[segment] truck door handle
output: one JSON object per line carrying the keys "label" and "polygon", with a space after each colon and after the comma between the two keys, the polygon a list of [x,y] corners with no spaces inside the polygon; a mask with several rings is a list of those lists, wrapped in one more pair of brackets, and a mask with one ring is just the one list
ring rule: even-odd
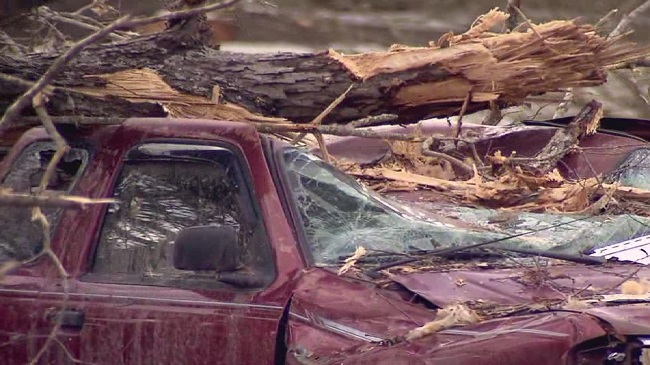
{"label": "truck door handle", "polygon": [[83,327],[85,320],[85,314],[83,311],[71,309],[66,309],[53,313],[49,318],[52,323],[57,323],[59,320],[61,328],[68,329],[80,329]]}

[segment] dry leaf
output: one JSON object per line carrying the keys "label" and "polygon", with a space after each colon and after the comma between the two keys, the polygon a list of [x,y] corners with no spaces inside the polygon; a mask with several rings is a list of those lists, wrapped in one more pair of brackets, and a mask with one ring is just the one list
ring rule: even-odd
{"label": "dry leaf", "polygon": [[637,281],[631,280],[625,281],[621,286],[621,293],[628,295],[639,295],[644,296],[650,293],[650,283],[646,278],[642,278]]}
{"label": "dry leaf", "polygon": [[357,260],[361,257],[366,254],[366,250],[363,246],[358,246],[354,254],[351,256],[345,259],[344,264],[338,271],[338,275],[341,275],[348,271],[350,268],[354,266]]}
{"label": "dry leaf", "polygon": [[499,150],[498,150],[491,156],[487,156],[487,158],[491,163],[499,165],[501,164],[505,164],[507,162],[508,158],[502,155],[501,151]]}
{"label": "dry leaf", "polygon": [[562,307],[562,309],[571,310],[582,310],[587,309],[592,307],[593,306],[589,303],[585,301],[577,299],[571,296],[570,296]]}
{"label": "dry leaf", "polygon": [[0,264],[0,281],[3,280],[7,273],[19,267],[20,266],[20,262],[13,260],[11,260]]}
{"label": "dry leaf", "polygon": [[438,310],[436,319],[420,327],[414,329],[407,333],[406,338],[408,340],[412,340],[420,338],[426,335],[440,331],[454,326],[470,324],[479,322],[481,319],[479,315],[474,311],[461,304],[455,304]]}

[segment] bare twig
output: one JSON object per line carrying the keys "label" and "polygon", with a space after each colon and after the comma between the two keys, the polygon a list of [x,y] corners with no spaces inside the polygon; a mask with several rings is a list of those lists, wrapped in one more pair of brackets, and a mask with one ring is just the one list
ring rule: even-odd
{"label": "bare twig", "polygon": [[598,29],[600,27],[611,19],[614,15],[618,13],[618,9],[612,9],[594,25],[594,28]]}
{"label": "bare twig", "polygon": [[[357,129],[350,125],[342,125],[338,124],[326,125],[297,124],[287,123],[272,123],[254,122],[250,123],[261,133],[270,133],[274,134],[290,132],[320,133],[328,135],[343,136],[350,136],[374,139],[387,139],[400,141],[423,142],[426,138],[421,135],[422,134],[378,131],[372,128]],[[53,122],[57,124],[92,125],[118,125],[124,122],[127,118],[97,117],[71,116],[67,117],[50,117]],[[37,119],[33,117],[22,117],[10,125],[15,126],[33,126],[39,124]],[[441,135],[434,137],[438,140],[457,141],[469,144],[476,142],[463,139],[458,139]]]}
{"label": "bare twig", "polygon": [[503,115],[497,103],[493,101],[490,101],[489,105],[490,107],[490,111],[487,117],[483,120],[481,124],[484,125],[496,125],[503,119]]}
{"label": "bare twig", "polygon": [[89,204],[95,204],[114,203],[115,201],[108,199],[89,199],[85,197],[50,194],[44,192],[38,195],[21,193],[0,193],[0,206],[31,207],[39,206],[40,207],[55,207],[75,209],[80,209]]}
{"label": "bare twig", "polygon": [[506,22],[506,26],[508,31],[513,31],[517,27],[520,22],[519,16],[521,12],[517,12],[516,10],[519,10],[521,6],[521,0],[508,0],[507,3],[506,10],[509,15],[509,17]]}
{"label": "bare twig", "polygon": [[560,118],[564,116],[568,110],[568,106],[573,102],[574,95],[573,92],[573,88],[568,88],[564,96],[562,101],[557,107],[554,113],[553,118],[553,119]]}
{"label": "bare twig", "polygon": [[20,45],[19,45],[7,34],[4,31],[0,30],[0,43],[4,44],[11,52],[18,55],[22,55],[24,53],[23,52]]}
{"label": "bare twig", "polygon": [[646,0],[640,5],[629,13],[624,15],[621,20],[608,36],[610,38],[619,36],[626,32],[633,20],[644,12],[650,9],[650,0]]}
{"label": "bare twig", "polygon": [[194,8],[187,10],[177,11],[162,15],[144,18],[135,19],[124,24],[120,29],[127,29],[165,21],[169,21],[188,18],[208,12],[233,6],[242,0],[225,0],[220,2],[212,4]]}
{"label": "bare twig", "polygon": [[105,0],[93,0],[91,3],[80,8],[73,13],[74,14],[80,15],[81,14],[87,10],[91,9],[99,5],[103,5],[105,2]]}
{"label": "bare twig", "polygon": [[[83,29],[90,30],[96,32],[98,32],[104,27],[100,24],[90,24],[79,19],[76,19],[71,16],[65,16],[59,13],[55,12],[44,6],[39,8],[38,9],[38,14],[47,19],[58,22],[76,26]],[[119,41],[127,39],[126,37],[113,33],[109,33],[108,37],[115,41]],[[87,18],[80,15],[75,16],[81,18]]]}
{"label": "bare twig", "polygon": [[[57,131],[44,106],[44,94],[39,90],[34,96],[32,100],[33,104],[38,116],[56,143],[56,150],[55,154],[49,162],[48,165],[37,190],[37,195],[42,195],[44,192],[58,163],[65,153],[69,148],[62,136]],[[67,308],[69,293],[69,285],[68,281],[69,275],[58,257],[52,249],[51,242],[51,227],[47,217],[43,214],[41,207],[37,206],[32,209],[32,221],[36,221],[40,223],[43,235],[43,247],[40,253],[35,258],[46,256],[51,260],[62,278],[63,284],[63,302],[60,310],[63,311]],[[46,341],[29,364],[35,365],[56,339],[56,337],[62,324],[62,317],[58,317]]]}
{"label": "bare twig", "polygon": [[288,123],[284,124],[268,123],[253,123],[259,132],[266,133],[302,132],[309,133],[319,133],[340,136],[352,136],[377,139],[389,139],[403,141],[423,142],[425,138],[423,136],[412,133],[407,134],[403,133],[386,132],[373,130],[372,128],[362,129],[356,129],[347,125],[323,125],[319,126],[307,124],[292,124]]}
{"label": "bare twig", "polygon": [[631,279],[637,275],[641,269],[645,267],[644,265],[640,265],[637,269],[631,272],[630,274],[625,276],[624,279],[607,289],[599,293],[600,295],[604,295],[609,293],[613,291],[627,281]]}
{"label": "bare twig", "polygon": [[465,114],[468,106],[472,99],[472,90],[470,90],[467,94],[465,98],[461,108],[456,126],[454,129],[454,133],[453,134],[454,138],[458,138],[459,137],[462,130],[462,121]]}
{"label": "bare twig", "polygon": [[[39,207],[35,207],[32,212],[32,220],[37,221],[41,224],[43,235],[43,250],[35,257],[45,256],[49,257],[54,264],[62,278],[63,284],[63,301],[60,311],[66,310],[68,302],[69,292],[69,285],[68,281],[69,275],[63,266],[60,260],[51,248],[51,232],[49,222]],[[60,328],[62,324],[62,317],[57,318],[54,326],[45,342],[36,355],[31,360],[29,365],[35,365],[55,340]]]}
{"label": "bare twig", "polygon": [[[56,41],[50,44],[56,49],[65,47],[67,42],[67,38],[65,34],[64,34],[53,24],[47,19],[43,18],[38,18],[37,21],[42,24],[46,26],[49,30],[46,37],[47,40],[53,40]],[[47,41],[43,43],[47,45]]]}
{"label": "bare twig", "polygon": [[394,114],[380,114],[382,115],[371,116],[352,121],[347,124],[353,127],[358,128],[368,127],[398,120],[398,115]]}
{"label": "bare twig", "polygon": [[325,162],[330,163],[331,161],[330,155],[327,149],[327,147],[323,137],[322,133],[314,133],[314,135],[318,143],[321,154],[322,157]]}
{"label": "bare twig", "polygon": [[56,151],[49,163],[38,187],[37,194],[40,195],[46,190],[48,184],[56,169],[56,167],[65,154],[69,151],[69,146],[57,130],[49,116],[44,106],[45,97],[42,92],[38,92],[33,99],[33,106],[38,116],[41,120],[49,135],[53,138],[56,147]]}
{"label": "bare twig", "polygon": [[[340,95],[333,101],[318,115],[308,124],[313,125],[320,125],[326,116],[330,114],[332,110],[334,110],[345,98],[355,85],[355,83],[353,83]],[[300,133],[290,142],[294,145],[298,143],[305,137],[306,133]]]}
{"label": "bare twig", "polygon": [[453,165],[459,168],[466,173],[471,175],[473,171],[473,168],[462,161],[454,157],[444,153],[431,150],[431,146],[435,139],[432,137],[428,137],[422,144],[422,155],[429,157],[433,157],[447,160]]}
{"label": "bare twig", "polygon": [[42,91],[67,64],[73,58],[86,47],[103,38],[117,29],[123,26],[127,22],[130,17],[125,16],[112,23],[100,31],[89,36],[76,43],[55,61],[51,66],[34,85],[11,105],[0,120],[0,127],[4,124],[16,118],[38,93]]}
{"label": "bare twig", "polygon": [[527,166],[521,166],[526,170],[538,173],[544,173],[549,171],[557,165],[558,161],[573,149],[583,137],[595,133],[602,115],[602,104],[593,100],[584,107],[565,128],[558,129],[543,149],[536,154],[534,158],[507,158],[507,163],[524,164]]}

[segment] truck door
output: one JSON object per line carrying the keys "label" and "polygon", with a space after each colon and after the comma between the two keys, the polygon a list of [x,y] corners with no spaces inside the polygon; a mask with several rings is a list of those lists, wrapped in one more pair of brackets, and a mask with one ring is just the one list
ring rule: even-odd
{"label": "truck door", "polygon": [[[47,256],[36,257],[43,247],[43,228],[31,219],[32,208],[10,204],[0,206],[0,266],[12,262],[22,262],[19,269],[0,279],[0,364],[25,364],[38,358],[38,363],[57,364],[73,364],[76,360],[79,344],[78,328],[73,319],[77,313],[68,312],[65,304],[71,293],[65,291],[62,276]],[[15,148],[19,153],[1,181],[0,190],[7,189],[28,195],[37,188],[48,164],[55,151],[54,143],[47,141],[34,141],[24,146],[20,145]],[[60,162],[47,187],[49,193],[69,193],[87,165],[89,153],[86,148],[73,145]],[[59,230],[58,223],[63,209],[55,207],[45,207],[42,211],[50,223],[52,236],[56,236]],[[59,326],[55,326],[59,318],[63,318]],[[54,247],[55,251],[59,251],[61,247]]]}
{"label": "truck door", "polygon": [[[251,190],[250,175],[244,158],[237,148],[226,143],[215,145],[164,142],[140,144],[129,151],[114,185],[113,197],[120,202],[107,208],[88,270],[76,285],[73,307],[84,313],[84,323],[81,335],[80,361],[84,363],[109,364],[268,364],[273,362],[276,332],[282,312],[281,306],[266,304],[259,299],[265,288],[275,280],[275,271],[271,250],[261,216]],[[224,281],[216,272],[177,270],[172,263],[175,238],[184,229],[198,226],[229,226],[235,228],[241,251],[239,273]]]}

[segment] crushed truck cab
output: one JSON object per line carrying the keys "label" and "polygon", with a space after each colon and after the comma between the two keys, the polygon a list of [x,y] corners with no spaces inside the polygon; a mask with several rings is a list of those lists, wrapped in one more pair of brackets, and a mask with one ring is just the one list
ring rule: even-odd
{"label": "crushed truck cab", "polygon": [[[5,364],[25,364],[37,355],[51,334],[55,337],[40,361],[49,364],[87,363],[100,364],[510,364],[640,364],[644,347],[650,343],[650,298],[611,296],[625,279],[650,277],[650,270],[639,264],[609,260],[598,266],[556,259],[542,270],[546,279],[535,281],[528,267],[513,264],[508,256],[424,258],[418,265],[404,265],[393,270],[373,271],[378,265],[423,254],[442,245],[463,245],[500,236],[497,231],[416,208],[414,204],[379,196],[308,152],[291,146],[274,137],[259,134],[251,124],[207,120],[129,119],[119,125],[82,127],[62,126],[60,130],[71,146],[46,189],[52,194],[69,194],[91,198],[114,198],[118,203],[87,205],[80,209],[43,208],[51,224],[52,247],[70,276],[64,283],[52,261],[44,257],[32,258],[42,250],[43,234],[26,207],[3,207],[0,211],[0,264],[14,259],[25,263],[0,280],[0,357]],[[38,128],[23,133],[0,163],[1,188],[26,193],[34,192],[55,149],[45,130]],[[626,136],[607,136],[620,141],[619,158],[604,170],[613,170],[632,153],[645,147],[645,142]],[[439,314],[459,304],[474,311],[475,320],[447,322],[436,329]],[[358,262],[361,269],[338,274],[341,264],[361,245],[372,252]],[[570,298],[586,291],[601,295],[572,306]],[[631,238],[618,228],[606,231],[620,243]],[[633,232],[642,235],[644,220]]]}

